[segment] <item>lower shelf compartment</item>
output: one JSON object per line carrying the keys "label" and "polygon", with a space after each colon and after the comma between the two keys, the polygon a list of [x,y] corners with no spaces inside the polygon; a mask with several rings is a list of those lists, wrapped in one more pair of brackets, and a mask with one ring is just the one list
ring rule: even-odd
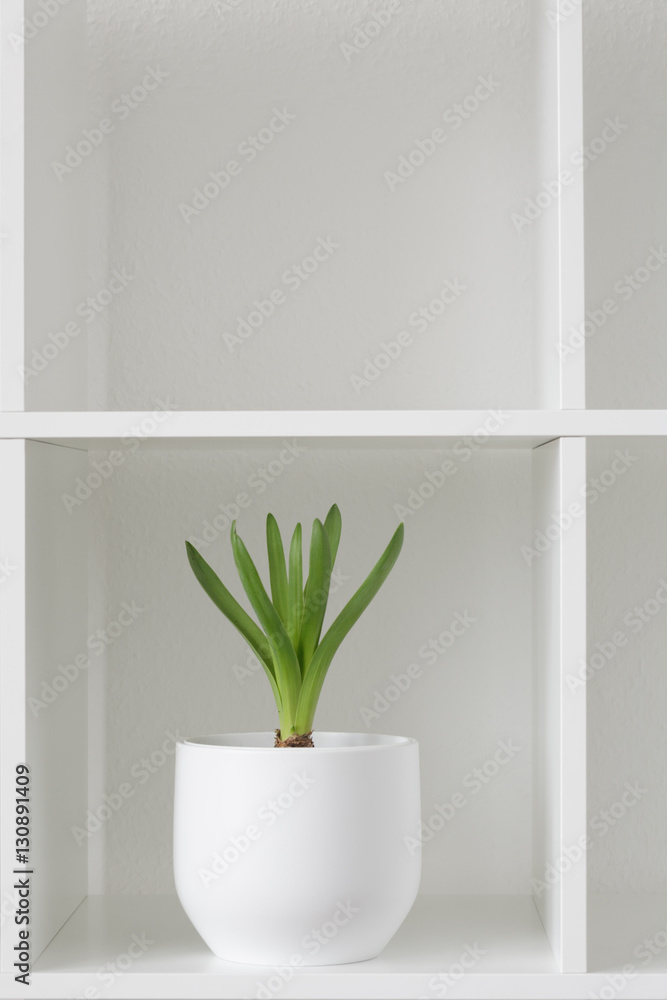
{"label": "lower shelf compartment", "polygon": [[[153,1000],[176,1000],[180,998],[280,998],[286,1000],[361,998],[493,998],[524,1000],[617,996],[657,1000],[667,995],[667,962],[656,957],[644,970],[635,957],[638,974],[613,993],[614,969],[631,960],[632,948],[623,947],[645,928],[647,934],[665,911],[665,897],[604,897],[592,902],[592,917],[597,928],[595,962],[604,962],[608,971],[561,976],[530,896],[422,896],[390,945],[379,958],[355,965],[319,967],[296,970],[237,965],[216,960],[195,932],[174,896],[89,896],[79,907],[37,961],[32,974],[31,996],[41,998],[149,998]],[[2,996],[14,998],[12,978],[4,976]],[[465,954],[469,968],[464,973],[461,959]]]}

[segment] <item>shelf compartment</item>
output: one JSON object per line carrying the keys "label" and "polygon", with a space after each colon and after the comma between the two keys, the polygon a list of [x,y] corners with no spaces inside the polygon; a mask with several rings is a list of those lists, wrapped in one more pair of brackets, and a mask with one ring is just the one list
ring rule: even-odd
{"label": "shelf compartment", "polygon": [[667,377],[663,319],[667,305],[667,285],[665,278],[664,220],[667,214],[667,199],[660,165],[667,154],[667,114],[662,96],[664,85],[665,10],[659,5],[608,8],[605,4],[586,3],[582,5],[584,47],[583,60],[584,148],[588,164],[584,175],[586,243],[586,364],[587,404],[591,407],[664,407],[667,403]]}
{"label": "shelf compartment", "polygon": [[[588,833],[590,838],[588,890],[593,904],[589,922],[591,968],[598,970],[629,963],[646,975],[664,970],[667,944],[667,793],[665,708],[667,704],[667,675],[665,671],[665,650],[667,643],[667,564],[665,558],[665,482],[667,475],[667,440],[617,439],[590,443],[588,478],[595,487],[595,502],[589,509],[588,564],[588,613],[590,626],[586,663],[588,702]],[[635,953],[645,939],[654,944],[651,959]]]}
{"label": "shelf compartment", "polygon": [[[15,52],[8,48],[3,70],[6,90],[27,95],[5,120],[16,153],[8,179],[26,178],[11,194],[16,207],[9,236],[16,253],[7,254],[0,408],[49,411],[68,408],[143,409],[170,392],[184,408],[315,407],[370,408],[583,405],[583,353],[565,370],[557,352],[562,327],[583,311],[581,177],[532,218],[526,217],[581,139],[580,16],[553,22],[557,0],[476,0],[461,17],[454,4],[424,6],[417,19],[397,8],[376,38],[373,19],[366,47],[349,49],[360,28],[358,12],[340,8],[316,20],[308,9],[273,12],[266,38],[254,26],[265,14],[262,0],[234,8],[232,20],[212,2],[200,0],[182,16],[175,9],[159,20],[148,7],[115,16],[113,33],[93,3],[70,7]],[[2,37],[20,34],[24,3],[10,0],[2,12]],[[129,112],[123,100],[156,66],[164,76]],[[251,78],[240,103],[217,100]],[[38,0],[25,0],[25,15],[42,19]],[[238,172],[216,182],[231,159]],[[491,163],[496,193],[487,196]]]}
{"label": "shelf compartment", "polygon": [[[585,822],[558,718],[575,723],[582,739],[582,720],[569,715],[558,687],[563,651],[580,643],[584,606],[566,580],[583,557],[584,530],[567,533],[538,560],[550,580],[562,579],[571,601],[563,603],[560,586],[532,591],[546,613],[536,624],[537,657],[531,654],[531,590],[540,575],[522,551],[581,486],[583,441],[569,438],[531,449],[480,449],[466,453],[431,447],[391,449],[385,440],[343,450],[320,438],[257,490],[283,446],[231,448],[228,440],[201,451],[174,437],[171,450],[137,449],[80,503],[64,503],[76,481],[108,460],[106,453],[18,439],[0,442],[2,472],[25,484],[18,498],[5,493],[0,520],[0,550],[26,571],[0,587],[2,606],[4,751],[10,760],[36,760],[42,777],[35,809],[36,836],[64,846],[66,862],[44,864],[35,920],[42,946],[58,933],[66,916],[91,895],[151,896],[172,891],[170,844],[173,758],[166,754],[147,785],[134,781],[136,796],[74,845],[72,828],[89,826],[88,817],[164,739],[165,731],[187,733],[261,728],[271,716],[270,695],[248,662],[247,652],[190,581],[182,549],[183,538],[199,541],[207,560],[230,571],[226,535],[232,503],[239,501],[242,532],[254,553],[263,550],[264,513],[272,509],[282,524],[338,501],[348,526],[340,546],[340,591],[332,596],[332,614],[344,601],[347,574],[371,562],[399,519],[406,519],[408,543],[398,568],[364,622],[359,623],[329,680],[319,719],[320,727],[416,735],[422,746],[423,816],[427,826],[441,804],[463,789],[466,807],[424,839],[424,893],[447,896],[474,896],[523,896],[515,905],[539,920],[531,896],[531,830],[545,857],[579,821]],[[556,967],[576,971],[585,931],[581,887],[566,880],[548,895],[547,932],[526,955],[526,975],[548,939]],[[136,600],[143,612],[50,707],[35,713],[24,702],[86,647],[89,635],[116,619],[120,606]],[[382,694],[412,661],[422,666],[420,679],[394,706]],[[548,727],[531,707],[531,670],[549,680]],[[542,760],[539,791],[531,788],[531,760]],[[361,508],[375,512],[361,532],[353,514]],[[88,560],[89,571],[65,556],[68,545]],[[500,766],[494,757],[502,741],[515,747]],[[462,619],[471,625],[454,641],[449,625]],[[11,828],[4,827],[5,858],[11,854]],[[530,494],[538,490],[542,504],[531,512]],[[379,628],[373,612],[398,628]],[[552,811],[554,799],[567,805],[561,815]],[[484,772],[481,784],[471,781],[476,767]],[[240,503],[243,488],[253,501]]]}

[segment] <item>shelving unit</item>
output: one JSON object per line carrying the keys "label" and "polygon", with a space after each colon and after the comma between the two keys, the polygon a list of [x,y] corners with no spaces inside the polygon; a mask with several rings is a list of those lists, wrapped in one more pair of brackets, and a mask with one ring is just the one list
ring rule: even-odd
{"label": "shelving unit", "polygon": [[[568,168],[585,138],[581,8],[569,0],[484,0],[469,6],[420,4],[389,21],[355,78],[341,46],[360,28],[359,12],[327,11],[295,33],[284,11],[247,1],[276,34],[267,56],[238,5],[168,3],[159,25],[141,5],[117,5],[105,21],[99,4],[65,5],[42,25],[37,1],[6,0],[0,13],[2,267],[0,321],[0,622],[2,814],[1,843],[2,951],[0,997],[315,998],[661,998],[667,993],[667,888],[659,862],[661,804],[667,793],[659,767],[639,766],[663,746],[654,703],[667,695],[657,668],[661,643],[645,629],[640,653],[608,656],[602,687],[594,657],[623,624],[594,598],[602,579],[623,577],[625,608],[651,599],[662,571],[648,549],[661,524],[659,468],[667,442],[667,409],[589,409],[586,404],[585,349],[562,351],[586,316],[583,172],[574,175],[521,246],[504,211]],[[280,971],[223,964],[209,952],[185,917],[170,884],[171,754],[158,748],[176,732],[266,728],[268,704],[245,653],[188,585],[181,539],[196,536],[224,566],[226,529],[238,513],[256,549],[267,509],[291,519],[339,500],[345,520],[340,589],[399,519],[407,520],[406,549],[374,617],[356,629],[321,711],[321,727],[404,731],[421,742],[424,822],[503,741],[516,742],[515,756],[424,849],[422,896],[383,956],[361,965]],[[330,132],[349,141],[370,166],[301,169],[329,138],[309,99],[261,178],[238,193],[238,203],[274,254],[255,287],[246,281],[243,260],[254,240],[238,244],[239,271],[228,280],[225,322],[270,288],[295,251],[289,184],[303,193],[302,246],[335,223],[358,243],[322,292],[309,283],[289,319],[302,339],[285,337],[285,388],[280,387],[280,356],[261,331],[226,359],[224,408],[193,409],[199,377],[205,405],[216,398],[217,347],[189,328],[183,349],[174,332],[196,295],[179,276],[184,257],[157,264],[157,245],[182,244],[193,271],[207,268],[200,232],[166,217],[261,119],[269,98],[256,82],[254,125],[226,119],[229,150],[195,144],[213,128],[203,110],[217,56],[239,31],[250,68],[267,59],[267,77],[287,106],[320,60]],[[497,328],[478,334],[479,371],[471,371],[468,344],[496,287],[481,244],[463,242],[462,267],[477,302],[444,319],[452,341],[423,341],[364,393],[333,392],[341,372],[356,372],[422,302],[419,271],[438,250],[451,276],[456,268],[440,223],[426,226],[444,181],[429,162],[401,193],[381,189],[383,171],[429,130],[419,101],[448,108],[482,76],[494,79],[497,39],[504,97],[495,117],[472,119],[467,146],[451,144],[450,170],[462,186],[493,156],[509,192],[498,213],[485,204],[504,282],[528,273],[500,302]],[[50,167],[54,156],[88,129],[107,96],[163,58],[172,91],[129,119],[125,132],[63,184]],[[25,760],[32,773],[32,970],[29,990],[14,982],[14,767]],[[383,230],[363,281],[354,281],[366,236],[386,215],[412,239],[413,216],[425,222],[412,296],[381,303],[377,324],[366,321],[378,290],[392,283]],[[138,288],[99,318],[97,342],[82,330],[28,381],[17,376],[83,299],[103,287],[116,266],[136,267]],[[605,739],[604,714],[612,700],[632,706],[627,728],[645,726],[631,773],[614,756],[613,782],[590,747]],[[331,377],[306,342],[314,312],[347,292],[359,318],[328,354]],[[650,786],[626,840],[598,840],[602,784],[616,797],[641,780]],[[651,525],[633,534],[616,563],[599,552],[641,498]],[[151,150],[173,149],[172,110],[192,132],[164,178],[144,165]],[[424,672],[395,707],[381,698],[391,677],[415,659]],[[470,631],[431,659],[424,652],[456,614],[470,616]],[[130,774],[132,793],[90,831],[104,795],[115,795]],[[153,307],[161,320],[177,315],[163,342],[140,325]],[[442,408],[434,408],[438,366],[457,365],[462,386],[443,373]],[[382,96],[384,73],[397,75],[403,107]],[[325,346],[347,317],[334,306],[320,336]],[[354,130],[373,106],[377,121],[365,146]],[[424,57],[436,38],[454,79]],[[225,239],[240,226],[236,202],[223,217]],[[38,27],[26,44],[16,43],[24,16]],[[118,626],[119,609],[138,606],[127,625]],[[633,851],[644,852],[643,870],[635,876]],[[194,63],[173,57],[182,42]],[[145,784],[137,767],[153,759]],[[641,486],[624,473],[636,463]],[[532,79],[535,101],[521,103]],[[650,961],[636,950],[653,941]],[[480,74],[465,65],[466,45]],[[145,367],[153,350],[157,375]],[[340,193],[329,190],[340,169]]]}

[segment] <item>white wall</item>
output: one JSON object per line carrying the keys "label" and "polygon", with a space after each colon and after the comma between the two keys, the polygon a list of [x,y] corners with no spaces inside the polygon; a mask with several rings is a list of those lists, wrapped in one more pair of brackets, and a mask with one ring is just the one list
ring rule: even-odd
{"label": "white wall", "polygon": [[[667,618],[667,586],[667,561],[665,549],[665,483],[667,476],[667,448],[663,441],[627,440],[589,443],[589,481],[593,502],[589,503],[589,664],[593,671],[588,698],[589,740],[589,829],[594,845],[589,854],[589,883],[593,891],[664,892],[667,888],[667,858],[665,854],[665,815],[667,808],[667,729],[665,725]],[[627,469],[614,480],[612,475],[618,452],[626,456]],[[626,784],[637,788],[637,795],[626,795]]]}
{"label": "white wall", "polygon": [[[24,362],[27,372],[13,371],[11,376],[25,386],[25,408],[41,410],[85,409],[87,404],[86,363],[88,342],[96,326],[83,323],[77,309],[89,293],[87,270],[90,264],[85,223],[98,199],[89,162],[83,161],[70,173],[60,171],[53,163],[64,163],[67,145],[81,139],[81,127],[90,123],[87,115],[86,4],[57,5],[57,17],[53,17],[24,44],[15,41],[7,46],[7,60],[17,62],[23,56],[25,71],[25,337]],[[37,0],[27,0],[24,10],[31,23],[37,13],[37,25],[47,16]],[[14,245],[7,252],[20,255]],[[105,161],[104,152],[97,162]]]}
{"label": "white wall", "polygon": [[[667,882],[664,834],[667,799],[664,650],[667,642],[667,617],[661,604],[653,617],[643,606],[655,611],[655,594],[666,574],[664,481],[667,470],[667,450],[662,442],[589,442],[589,481],[610,470],[617,448],[629,448],[635,462],[589,509],[589,655],[597,666],[589,686],[589,819],[594,846],[589,855],[589,883],[593,891],[664,892]],[[664,407],[667,403],[667,361],[663,319],[667,300],[665,264],[644,283],[646,272],[638,273],[634,290],[623,276],[644,265],[652,247],[664,247],[666,201],[664,180],[667,163],[667,121],[664,97],[667,32],[667,8],[657,0],[588,0],[584,5],[586,144],[600,135],[606,118],[617,119],[627,128],[586,171],[586,308],[597,311],[606,299],[613,299],[618,309],[587,341],[587,400],[591,407]],[[645,790],[626,812],[618,805],[626,782]],[[603,663],[597,643],[614,655]],[[614,634],[628,642],[613,652]],[[613,827],[602,814],[612,809]]]}
{"label": "white wall", "polygon": [[[653,247],[667,249],[665,240],[667,149],[667,105],[665,101],[665,74],[667,58],[667,8],[662,0],[585,0],[584,5],[584,32],[585,142],[593,155],[607,119],[619,119],[624,128],[585,172],[586,239],[586,309],[599,314],[604,302],[612,299],[615,310],[587,340],[587,395],[589,407],[667,407],[667,339],[664,333],[664,317],[667,306],[667,260],[653,273],[642,271],[634,278],[634,271],[644,267]],[[626,280],[628,274],[636,287]]]}
{"label": "white wall", "polygon": [[[276,457],[276,452],[136,452],[89,501],[98,548],[106,553],[104,601],[91,624],[91,630],[112,621],[123,601],[136,601],[144,610],[91,669],[91,682],[101,685],[93,711],[105,706],[95,728],[105,764],[91,793],[91,808],[128,780],[137,791],[90,842],[94,863],[91,891],[171,892],[171,821],[173,757],[147,781],[132,777],[132,767],[160,746],[168,729],[187,735],[275,728],[276,720],[269,684],[259,672],[239,681],[232,667],[246,665],[246,645],[197,585],[187,565],[183,539],[195,535],[242,491],[253,498],[239,518],[239,532],[264,568],[264,519],[270,509],[289,532],[298,516],[310,521],[337,500],[343,515],[343,535],[337,563],[348,579],[330,601],[333,615],[352,594],[383,549],[399,519],[394,509],[447,457],[442,452],[382,451],[308,451],[258,496],[252,476]],[[421,741],[424,817],[460,790],[469,802],[424,850],[424,892],[529,892],[531,827],[530,822],[530,577],[519,546],[530,540],[529,452],[485,451],[469,461],[453,456],[458,471],[407,521],[405,547],[390,579],[341,649],[325,685],[315,726],[322,729],[367,730],[361,711],[414,661],[424,672],[389,710],[369,722],[368,731],[413,735]],[[466,775],[492,757],[500,740],[513,740],[520,750],[478,794],[462,785]],[[449,627],[457,612],[475,617],[475,623],[432,665],[419,655],[420,647]],[[240,598],[242,594],[230,556],[228,531],[201,551]]]}
{"label": "white wall", "polygon": [[[126,267],[134,279],[96,326],[91,351],[91,405],[98,408],[143,409],[168,395],[186,409],[531,406],[533,227],[517,232],[510,218],[536,190],[535,147],[542,126],[536,109],[536,41],[532,23],[539,9],[524,0],[403,0],[387,25],[361,50],[343,51],[372,16],[396,1],[316,3],[311,0],[161,0],[150,2],[93,0],[89,6],[96,116],[109,115],[115,99],[141,81],[148,66],[168,73],[163,83],[123,121],[111,113],[115,128],[98,154],[108,159],[108,177],[99,188],[110,218],[105,248],[109,269]],[[449,138],[407,181],[391,191],[383,175],[440,125]],[[403,330],[413,333],[413,342],[377,381],[356,391],[350,378]],[[242,170],[202,213],[186,222],[178,208],[232,158]],[[276,288],[286,293],[285,301],[245,343],[227,348],[223,336]],[[269,124],[276,106],[297,117],[251,162],[236,151],[240,143]],[[407,324],[411,314],[434,299],[448,279],[467,288],[424,332]],[[301,288],[281,281],[284,273],[311,253],[321,236],[340,245]],[[494,91],[466,121],[442,114],[475,93],[479,77],[492,78]]]}

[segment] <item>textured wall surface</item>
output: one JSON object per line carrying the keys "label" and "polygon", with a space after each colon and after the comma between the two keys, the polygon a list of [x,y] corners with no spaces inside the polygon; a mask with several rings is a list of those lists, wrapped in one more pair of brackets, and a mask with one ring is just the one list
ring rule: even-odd
{"label": "textured wall surface", "polygon": [[[298,514],[308,520],[337,500],[343,515],[343,535],[337,562],[345,578],[331,600],[331,614],[339,610],[379,555],[399,519],[395,510],[447,456],[439,452],[306,451],[259,494],[259,482],[276,452],[136,452],[90,502],[100,550],[106,551],[104,595],[92,628],[105,628],[125,600],[144,609],[96,662],[90,678],[101,687],[94,695],[95,739],[104,767],[91,791],[91,806],[128,781],[136,791],[92,839],[92,891],[157,892],[171,891],[171,826],[173,756],[147,778],[136,765],[162,745],[165,731],[178,729],[185,735],[274,728],[275,716],[269,684],[259,671],[243,677],[248,657],[243,641],[202,592],[187,566],[183,541],[202,532],[239,493],[247,493],[252,501],[239,518],[239,531],[264,569],[264,518],[271,509],[290,532]],[[341,648],[326,683],[316,723],[320,728],[412,735],[421,741],[424,818],[459,790],[468,803],[424,849],[424,892],[527,892],[530,873],[530,574],[520,550],[530,533],[529,454],[487,450],[468,460],[450,455],[457,470],[406,522],[406,543],[392,576]],[[413,662],[424,669],[408,690],[376,719],[361,714]],[[493,779],[476,790],[466,775],[494,756],[499,740],[512,741],[520,749]],[[201,550],[238,596],[242,597],[224,530]],[[457,614],[474,618],[450,648],[426,659],[420,648],[449,629]]]}
{"label": "textured wall surface", "polygon": [[[593,891],[663,892],[667,890],[667,859],[665,855],[665,818],[667,807],[667,727],[664,708],[667,703],[667,562],[665,550],[667,447],[663,441],[629,440],[589,443],[589,480],[591,492],[589,507],[589,664],[593,673],[589,688],[589,824],[594,847],[589,854],[589,880]],[[621,468],[617,452],[625,456],[627,470],[615,478],[611,473]],[[636,792],[626,794],[628,785]]]}
{"label": "textured wall surface", "polygon": [[[585,142],[589,155],[585,178],[586,246],[586,306],[593,315],[587,342],[587,399],[589,407],[619,407],[642,408],[667,406],[667,346],[664,318],[667,305],[666,177],[667,171],[667,103],[665,99],[665,75],[667,67],[667,6],[659,0],[586,0],[584,7],[584,83]],[[602,137],[607,118],[621,123],[622,131],[604,150],[594,143]],[[653,247],[662,251],[658,269],[654,256],[645,270]],[[611,299],[615,311],[605,318],[603,305]]]}
{"label": "textured wall surface", "polygon": [[[594,665],[589,691],[589,820],[595,848],[589,854],[589,879],[593,891],[665,891],[667,883],[664,836],[667,801],[667,731],[665,727],[667,614],[655,595],[664,596],[660,581],[666,578],[664,485],[667,468],[667,450],[662,442],[625,442],[636,461],[589,508],[589,665]],[[653,247],[663,252],[649,261],[652,269],[665,251],[667,124],[664,83],[667,54],[667,7],[659,2],[589,0],[584,6],[586,143],[591,147],[608,117],[624,126],[619,136],[585,171],[587,309],[598,314],[605,301],[612,300],[616,309],[587,340],[587,401],[591,407],[664,407],[667,403],[667,347],[663,319],[667,302],[666,260],[654,272],[644,269]],[[589,443],[589,474],[592,479],[610,471],[619,442]],[[639,786],[636,800],[626,794],[625,783]],[[615,648],[614,635],[623,645]]]}
{"label": "textured wall surface", "polygon": [[[95,117],[111,116],[115,126],[96,165],[108,217],[103,249],[110,267],[126,267],[134,281],[111,305],[91,336],[91,405],[96,408],[142,409],[169,395],[187,409],[531,406],[532,228],[517,234],[510,217],[535,190],[534,153],[541,126],[535,104],[534,10],[526,0],[430,0],[316,3],[311,0],[176,0],[95,2],[89,5]],[[404,330],[413,340],[381,376],[363,387],[350,379]],[[141,82],[149,66],[167,74],[161,84],[123,120],[110,111],[116,98]],[[224,340],[275,289],[285,297],[244,342]],[[337,246],[311,274],[284,276],[310,254],[321,237]],[[466,289],[422,318],[409,318],[439,295],[448,280]],[[283,129],[258,150],[242,144],[272,122]],[[412,174],[390,184],[384,176],[414,151]],[[210,177],[232,159],[239,171],[222,190]],[[274,120],[275,107],[295,116],[284,127]],[[417,150],[416,140],[429,140],[433,155]],[[438,146],[428,137],[439,127],[446,139]],[[210,202],[193,199],[210,182]]]}

